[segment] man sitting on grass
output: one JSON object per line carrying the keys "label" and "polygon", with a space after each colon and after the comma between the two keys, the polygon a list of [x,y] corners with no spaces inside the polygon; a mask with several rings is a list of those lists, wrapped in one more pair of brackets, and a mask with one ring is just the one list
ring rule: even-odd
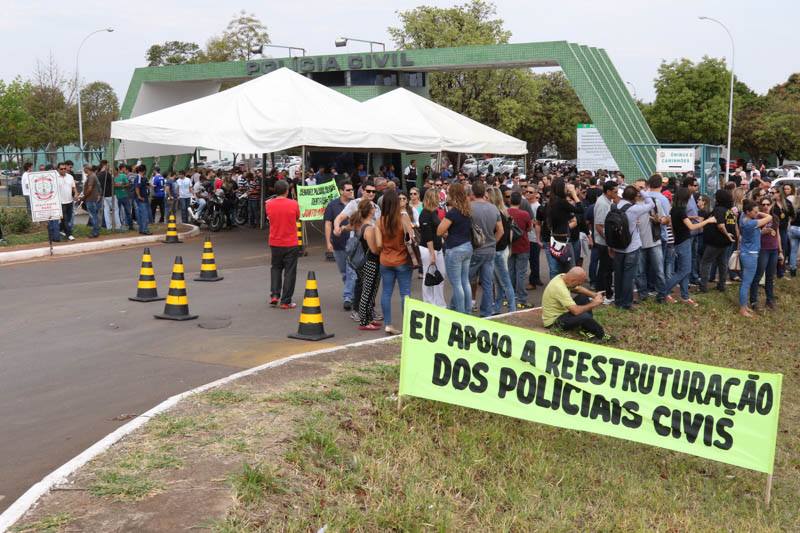
{"label": "man sitting on grass", "polygon": [[[545,328],[549,328],[554,325],[565,330],[569,330],[578,328],[583,336],[592,341],[609,341],[613,338],[604,332],[603,327],[593,318],[592,309],[602,305],[604,297],[602,293],[595,293],[582,286],[587,280],[587,275],[582,267],[573,267],[566,273],[558,275],[549,282],[544,291],[542,299],[542,317]],[[577,293],[574,300],[571,292]]]}

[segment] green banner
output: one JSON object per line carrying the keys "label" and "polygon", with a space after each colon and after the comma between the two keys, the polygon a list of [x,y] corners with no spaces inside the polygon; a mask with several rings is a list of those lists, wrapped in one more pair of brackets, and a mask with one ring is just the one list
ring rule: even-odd
{"label": "green banner", "polygon": [[435,400],[565,428],[592,432],[666,448],[766,473],[772,473],[776,442],[782,375],[723,368],[641,354],[532,331],[450,311],[409,298],[405,302],[399,394]]}
{"label": "green banner", "polygon": [[339,193],[337,187],[336,182],[332,180],[323,184],[310,186],[297,186],[298,203],[300,210],[300,220],[319,220],[323,219],[324,212],[327,205],[330,201],[339,197]]}

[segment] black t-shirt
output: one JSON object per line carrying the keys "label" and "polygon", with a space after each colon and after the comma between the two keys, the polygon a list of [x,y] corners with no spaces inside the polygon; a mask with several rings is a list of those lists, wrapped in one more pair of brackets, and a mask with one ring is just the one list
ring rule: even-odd
{"label": "black t-shirt", "polygon": [[509,243],[509,239],[511,228],[511,218],[507,216],[500,213],[501,220],[503,228],[503,234],[501,238],[496,243],[496,251],[503,251],[508,247]]}
{"label": "black t-shirt", "polygon": [[423,209],[419,217],[419,222],[421,237],[421,245],[426,247],[429,242],[433,241],[434,250],[439,251],[442,247],[442,238],[436,234],[440,221],[436,210],[430,211]]}
{"label": "black t-shirt", "polygon": [[690,237],[690,231],[684,222],[684,219],[688,218],[685,207],[681,207],[673,206],[671,210],[671,216],[675,247]]}
{"label": "black t-shirt", "polygon": [[[344,209],[345,205],[340,198],[336,198],[327,204],[323,217],[323,221],[329,221],[333,224],[336,218]],[[345,250],[347,241],[349,237],[349,232],[344,231],[337,237],[332,231],[331,236],[331,243],[335,251],[336,250]]]}
{"label": "black t-shirt", "polygon": [[[726,219],[726,215],[729,209],[718,204],[713,210],[712,215],[717,221],[715,224],[708,224],[703,229],[703,238],[706,245],[715,247],[716,248],[726,248],[731,242],[727,237],[727,236],[719,231],[717,224],[722,224]],[[735,235],[735,229],[733,230],[729,230]],[[728,229],[726,223],[726,229]]]}
{"label": "black t-shirt", "polygon": [[106,171],[101,171],[97,173],[99,185],[102,190],[104,197],[111,197],[114,191],[113,182],[113,177],[110,172]]}
{"label": "black t-shirt", "polygon": [[444,217],[451,221],[451,225],[448,229],[445,244],[448,249],[452,249],[467,242],[471,242],[471,218],[465,216],[455,208],[450,208]]}
{"label": "black t-shirt", "polygon": [[790,202],[787,199],[786,204],[786,209],[781,209],[778,204],[774,204],[772,210],[773,219],[778,220],[779,222],[779,227],[780,231],[785,232],[787,229],[790,221],[794,216],[794,210]]}
{"label": "black t-shirt", "polygon": [[536,221],[540,224],[541,228],[541,240],[543,246],[549,244],[550,238],[550,229],[548,221],[548,217],[549,205],[540,205],[536,213]]}
{"label": "black t-shirt", "polygon": [[552,234],[563,239],[563,236],[570,234],[569,222],[575,215],[577,208],[565,200],[557,197],[550,205],[549,214],[549,222],[551,226]]}

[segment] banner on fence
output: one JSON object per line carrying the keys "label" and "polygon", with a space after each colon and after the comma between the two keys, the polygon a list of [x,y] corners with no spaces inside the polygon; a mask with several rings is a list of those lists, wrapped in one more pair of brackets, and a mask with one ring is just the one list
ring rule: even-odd
{"label": "banner on fence", "polygon": [[61,219],[62,213],[62,209],[59,196],[58,177],[58,173],[55,170],[51,171],[45,171],[31,172],[27,174],[28,185],[29,189],[31,208],[31,215],[33,222],[38,222]]}
{"label": "banner on fence", "polygon": [[339,197],[337,186],[334,180],[322,184],[310,186],[297,186],[297,194],[301,220],[322,220],[326,206],[330,201]]}
{"label": "banner on fence", "polygon": [[409,298],[405,302],[399,394],[430,399],[560,427],[606,435],[678,451],[766,473],[772,473],[776,442],[782,375],[722,368],[642,354],[532,331],[450,311]]}

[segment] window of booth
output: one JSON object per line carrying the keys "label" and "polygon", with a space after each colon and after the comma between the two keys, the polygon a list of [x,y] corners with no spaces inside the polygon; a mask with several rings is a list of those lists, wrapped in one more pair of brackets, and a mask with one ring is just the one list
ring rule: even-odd
{"label": "window of booth", "polygon": [[311,79],[327,87],[342,87],[346,86],[345,75],[345,71],[330,71],[328,72],[315,72],[311,74]]}
{"label": "window of booth", "polygon": [[397,73],[395,72],[379,70],[350,70],[350,85],[355,86],[397,86]]}

